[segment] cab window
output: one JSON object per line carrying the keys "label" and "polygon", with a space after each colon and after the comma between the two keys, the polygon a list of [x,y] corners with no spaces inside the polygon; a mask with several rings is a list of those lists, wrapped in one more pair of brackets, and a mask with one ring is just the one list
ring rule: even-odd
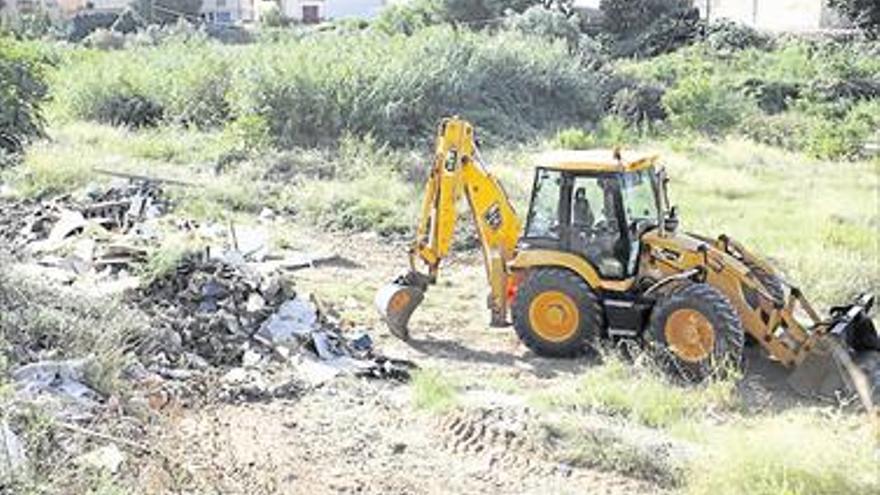
{"label": "cab window", "polygon": [[538,168],[536,175],[530,211],[527,220],[526,237],[533,238],[542,238],[559,239],[560,232],[559,223],[560,219],[559,206],[562,184],[562,172]]}

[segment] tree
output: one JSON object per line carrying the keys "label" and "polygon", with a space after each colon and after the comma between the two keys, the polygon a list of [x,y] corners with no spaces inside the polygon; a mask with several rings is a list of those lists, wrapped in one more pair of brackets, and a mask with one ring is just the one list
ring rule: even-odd
{"label": "tree", "polygon": [[506,15],[513,13],[521,13],[532,7],[541,6],[547,9],[557,9],[569,16],[573,11],[573,0],[434,0],[436,10],[441,20],[453,23],[464,23],[480,27],[490,24],[494,24]]}
{"label": "tree", "polygon": [[603,15],[602,26],[606,37],[605,42],[609,45],[614,56],[629,57],[649,57],[669,52],[695,41],[702,32],[702,24],[697,10],[693,8],[691,0],[601,0],[600,9]]}
{"label": "tree", "polygon": [[190,22],[195,22],[199,20],[201,16],[202,0],[134,0],[131,4],[135,11],[149,23],[154,24],[172,24],[183,18]]}
{"label": "tree", "polygon": [[855,25],[863,29],[866,34],[873,38],[880,38],[880,3],[876,0],[828,0],[828,5],[836,10],[852,21]]}

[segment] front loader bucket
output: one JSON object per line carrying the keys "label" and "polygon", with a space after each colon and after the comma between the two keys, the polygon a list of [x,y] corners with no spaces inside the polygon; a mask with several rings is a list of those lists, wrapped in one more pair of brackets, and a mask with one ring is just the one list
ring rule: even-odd
{"label": "front loader bucket", "polygon": [[377,308],[392,334],[405,340],[409,337],[408,323],[412,314],[424,299],[424,290],[417,286],[396,282],[382,287],[376,295],[375,302]]}
{"label": "front loader bucket", "polygon": [[868,411],[872,410],[880,400],[880,340],[877,331],[868,315],[873,303],[873,297],[863,296],[856,304],[832,309],[832,322],[827,333],[816,342],[808,355],[788,378],[788,383],[796,391],[804,395],[836,400],[857,396]]}

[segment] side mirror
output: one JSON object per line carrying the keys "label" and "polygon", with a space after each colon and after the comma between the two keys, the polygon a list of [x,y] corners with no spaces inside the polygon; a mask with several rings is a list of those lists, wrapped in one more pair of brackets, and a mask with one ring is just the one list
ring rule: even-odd
{"label": "side mirror", "polygon": [[675,232],[679,225],[678,210],[678,206],[672,206],[669,211],[667,215],[664,219],[664,229],[668,232]]}

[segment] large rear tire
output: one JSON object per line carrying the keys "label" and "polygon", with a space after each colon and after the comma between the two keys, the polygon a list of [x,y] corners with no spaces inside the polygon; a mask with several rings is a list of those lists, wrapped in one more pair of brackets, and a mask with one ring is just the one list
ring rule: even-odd
{"label": "large rear tire", "polygon": [[554,268],[538,268],[530,271],[518,288],[512,311],[514,327],[519,338],[527,347],[538,355],[552,357],[570,357],[582,353],[586,345],[593,343],[601,333],[602,325],[602,311],[596,295],[582,278],[569,270]]}
{"label": "large rear tire", "polygon": [[710,377],[723,375],[742,366],[743,355],[744,333],[739,317],[726,297],[712,286],[702,283],[686,283],[663,295],[653,308],[650,323],[650,333],[659,362],[669,371],[690,382],[701,382]]}

